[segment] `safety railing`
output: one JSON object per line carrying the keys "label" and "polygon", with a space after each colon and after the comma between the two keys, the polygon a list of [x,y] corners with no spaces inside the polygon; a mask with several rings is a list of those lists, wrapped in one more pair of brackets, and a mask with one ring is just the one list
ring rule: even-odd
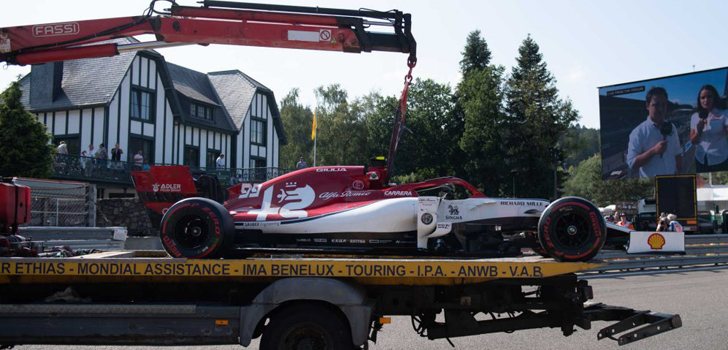
{"label": "safety railing", "polygon": [[[153,164],[145,163],[138,163],[69,155],[56,155],[53,164],[53,177],[58,179],[126,185],[131,185],[131,171],[149,169],[150,165],[170,165],[158,163]],[[218,168],[190,167],[192,174],[199,174],[203,173],[217,176],[222,185],[233,185],[239,183],[260,183],[294,170],[274,167],[248,168]]]}

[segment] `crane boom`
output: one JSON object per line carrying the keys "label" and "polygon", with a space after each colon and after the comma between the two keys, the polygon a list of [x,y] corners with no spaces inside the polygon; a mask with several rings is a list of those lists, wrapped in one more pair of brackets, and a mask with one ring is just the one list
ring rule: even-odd
{"label": "crane boom", "polygon": [[[411,16],[396,10],[385,12],[366,10],[346,10],[312,7],[255,4],[224,1],[204,1],[201,7],[181,6],[172,1],[170,10],[157,12],[154,7],[157,0],[153,0],[144,16],[125,17],[63,22],[0,28],[0,62],[22,65],[85,58],[110,57],[126,50],[136,50],[184,44],[222,44],[351,52],[355,53],[377,51],[409,53],[408,63],[413,66],[416,61],[416,42],[411,32]],[[115,38],[136,36],[144,34],[154,34],[157,41],[127,45],[103,41]],[[374,32],[368,29],[375,27],[389,28],[390,32]]]}

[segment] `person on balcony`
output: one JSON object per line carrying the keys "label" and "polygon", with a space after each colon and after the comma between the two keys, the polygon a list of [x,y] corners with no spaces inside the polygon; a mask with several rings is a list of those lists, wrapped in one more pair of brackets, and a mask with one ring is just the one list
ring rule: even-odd
{"label": "person on balcony", "polygon": [[218,170],[224,169],[225,167],[225,162],[224,158],[225,158],[224,154],[221,153],[217,158],[215,163]]}
{"label": "person on balcony", "polygon": [[306,162],[303,157],[300,157],[298,162],[296,164],[296,168],[298,169],[302,169],[308,167],[307,163]]}
{"label": "person on balcony", "polygon": [[123,167],[121,163],[121,157],[124,152],[123,151],[118,143],[116,143],[114,148],[111,151],[112,167],[115,169],[122,169]]}
{"label": "person on balcony", "polygon": [[134,163],[134,170],[142,170],[144,162],[144,159],[142,150],[140,150],[134,155],[133,159]]}

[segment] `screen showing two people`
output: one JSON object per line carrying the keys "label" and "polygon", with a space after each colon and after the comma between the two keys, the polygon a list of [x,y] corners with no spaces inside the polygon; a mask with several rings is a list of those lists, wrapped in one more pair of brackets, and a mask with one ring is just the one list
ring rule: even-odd
{"label": "screen showing two people", "polygon": [[603,87],[599,89],[601,131],[602,177],[606,179],[649,177],[679,174],[702,173],[728,170],[728,111],[726,105],[728,90],[728,67],[712,70]]}

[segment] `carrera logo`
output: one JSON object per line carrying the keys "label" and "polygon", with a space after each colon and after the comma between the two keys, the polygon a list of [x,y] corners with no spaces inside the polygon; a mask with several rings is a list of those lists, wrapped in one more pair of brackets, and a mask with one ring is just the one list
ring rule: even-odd
{"label": "carrera logo", "polygon": [[399,197],[404,196],[412,196],[412,192],[410,191],[399,191],[395,190],[393,191],[385,191],[384,194],[386,196],[395,196]]}
{"label": "carrera logo", "polygon": [[48,24],[42,25],[37,25],[32,27],[32,32],[34,37],[48,37],[70,35],[74,35],[79,33],[80,27],[77,22],[67,22],[65,23]]}
{"label": "carrera logo", "polygon": [[181,184],[163,184],[155,183],[151,185],[154,192],[181,192]]}

